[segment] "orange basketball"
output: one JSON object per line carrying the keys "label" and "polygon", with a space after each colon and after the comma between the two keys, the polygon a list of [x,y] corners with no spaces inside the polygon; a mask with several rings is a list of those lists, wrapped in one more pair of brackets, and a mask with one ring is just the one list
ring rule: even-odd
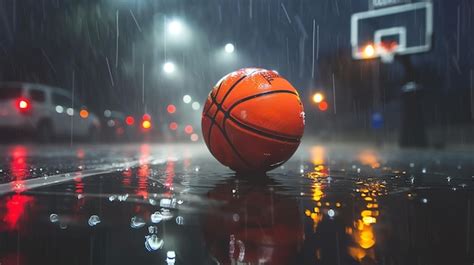
{"label": "orange basketball", "polygon": [[202,118],[202,129],[205,142],[210,151],[218,161],[236,171],[267,171],[277,167],[287,161],[293,154],[299,145],[304,129],[304,110],[298,94],[294,87],[276,72],[263,69],[251,68],[245,68],[229,74],[222,78],[211,91],[204,106]]}

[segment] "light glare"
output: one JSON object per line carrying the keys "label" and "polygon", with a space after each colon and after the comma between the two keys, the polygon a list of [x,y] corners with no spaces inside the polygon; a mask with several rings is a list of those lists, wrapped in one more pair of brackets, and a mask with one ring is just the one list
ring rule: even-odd
{"label": "light glare", "polygon": [[166,71],[164,72],[170,74],[174,72],[175,71],[175,67],[174,63],[170,62],[166,62],[163,66],[163,70]]}
{"label": "light glare", "polygon": [[187,104],[189,104],[192,100],[191,96],[189,95],[185,95],[183,98],[183,102]]}
{"label": "light glare", "polygon": [[225,46],[225,52],[228,53],[233,53],[235,49],[234,45],[231,43],[227,43]]}

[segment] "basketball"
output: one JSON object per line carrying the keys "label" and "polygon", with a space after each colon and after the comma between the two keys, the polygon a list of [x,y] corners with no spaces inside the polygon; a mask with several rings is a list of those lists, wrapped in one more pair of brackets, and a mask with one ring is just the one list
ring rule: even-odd
{"label": "basketball", "polygon": [[211,91],[204,105],[202,117],[202,132],[205,143],[212,154],[219,162],[235,171],[244,172],[265,172],[280,166],[290,158],[297,149],[304,131],[304,109],[296,89],[285,79],[280,76],[277,72],[263,69],[251,68],[246,68],[230,73],[222,78]]}

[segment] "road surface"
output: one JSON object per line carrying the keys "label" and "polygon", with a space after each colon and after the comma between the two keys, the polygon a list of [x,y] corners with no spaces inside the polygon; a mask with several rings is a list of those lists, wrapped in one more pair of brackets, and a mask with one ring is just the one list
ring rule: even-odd
{"label": "road surface", "polygon": [[240,264],[355,264],[472,264],[474,260],[473,204],[474,154],[468,150],[435,151],[431,150],[402,150],[392,147],[377,149],[361,145],[324,145],[308,142],[303,144],[290,161],[266,175],[236,174],[217,163],[203,144],[160,144],[64,146],[16,145],[0,147],[0,264]]}

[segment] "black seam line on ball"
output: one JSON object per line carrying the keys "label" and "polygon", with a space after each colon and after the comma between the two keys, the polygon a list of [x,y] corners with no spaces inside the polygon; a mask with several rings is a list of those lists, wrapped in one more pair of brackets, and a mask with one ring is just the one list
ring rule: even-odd
{"label": "black seam line on ball", "polygon": [[[211,90],[210,96],[212,100],[211,104],[210,105],[206,111],[203,113],[208,114],[209,111],[212,107],[215,102],[216,102],[214,97],[212,93],[212,92]],[[223,83],[223,81],[221,81],[218,87],[216,92],[216,96],[217,96]]]}
{"label": "black seam line on ball", "polygon": [[[266,137],[286,142],[297,143],[301,142],[299,138],[282,136],[270,133],[260,130],[248,125],[243,124],[236,119],[231,116],[230,114],[233,109],[240,104],[244,102],[255,98],[273,94],[281,93],[285,93],[292,94],[296,96],[298,95],[295,92],[287,90],[274,90],[250,96],[242,99],[236,102],[226,111],[224,111],[224,124],[226,119],[230,119],[237,125],[242,128],[253,132]],[[225,125],[224,128],[225,130]]]}
{"label": "black seam line on ball", "polygon": [[[211,148],[211,138],[212,128],[216,123],[215,119],[220,109],[221,110],[222,110],[221,105],[225,100],[228,95],[229,95],[230,91],[234,89],[241,81],[247,77],[247,75],[245,75],[232,84],[232,85],[225,95],[220,105],[217,102],[217,95],[220,89],[223,82],[223,80],[219,86],[218,90],[215,97],[212,96],[212,92],[211,94],[211,98],[216,105],[217,109],[213,116],[213,117],[211,120],[211,124],[209,129],[208,138],[209,148]],[[224,124],[223,122],[223,126],[225,127]],[[225,137],[227,138],[226,134]]]}
{"label": "black seam line on ball", "polygon": [[[236,81],[229,89],[224,96],[220,104],[218,104],[218,106],[223,104],[228,96],[229,96],[232,91],[241,81],[245,79],[248,75],[245,75],[243,76]],[[216,94],[216,98],[217,100],[217,96]]]}
{"label": "black seam line on ball", "polygon": [[294,92],[289,90],[271,90],[273,91],[269,91],[253,95],[239,100],[232,105],[231,106],[226,112],[231,112],[233,108],[234,108],[238,105],[246,101],[256,98],[272,94],[281,93],[285,93],[292,94],[296,96],[298,95]]}
{"label": "black seam line on ball", "polygon": [[233,122],[238,126],[242,128],[262,136],[276,140],[277,140],[290,143],[299,143],[301,139],[297,138],[291,138],[277,135],[269,133],[263,131],[247,125],[240,122],[236,119],[230,116],[229,115],[229,119]]}
{"label": "black seam line on ball", "polygon": [[[216,123],[215,122],[211,116],[207,114],[205,114],[206,117],[212,120],[210,121],[213,122],[217,125],[216,126],[221,132],[234,153],[248,168],[250,166],[248,162],[241,156],[231,142],[227,135],[221,127]],[[212,150],[211,148],[210,141],[210,137],[209,139],[209,149]],[[211,152],[212,154],[212,151]]]}

